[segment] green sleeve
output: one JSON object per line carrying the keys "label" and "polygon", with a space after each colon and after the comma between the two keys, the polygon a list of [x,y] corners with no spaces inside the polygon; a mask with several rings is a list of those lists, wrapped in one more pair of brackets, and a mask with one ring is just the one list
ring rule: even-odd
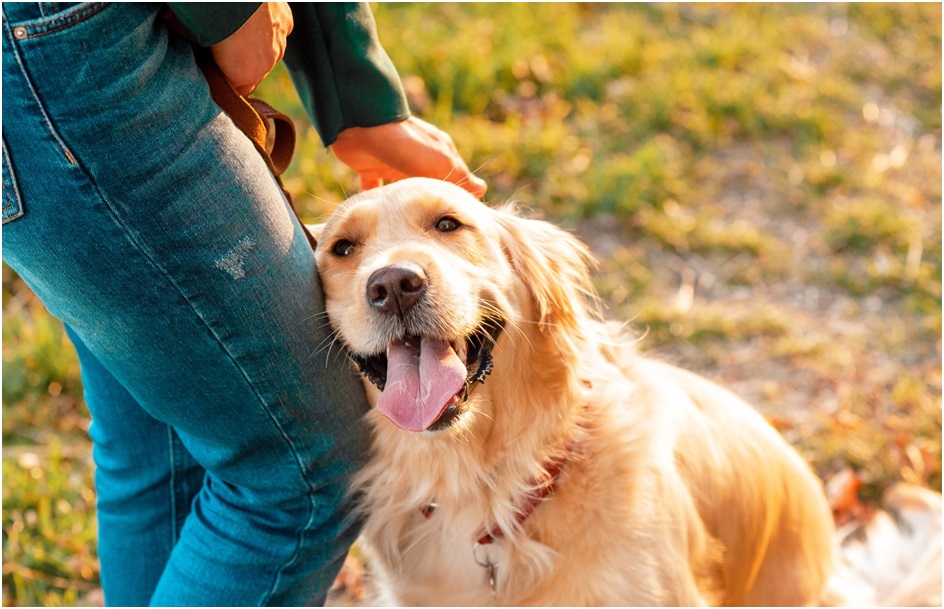
{"label": "green sleeve", "polygon": [[367,3],[311,3],[293,2],[291,6],[294,19],[294,29],[288,40],[284,61],[297,91],[324,145],[328,146],[335,142],[339,133],[348,127],[370,127],[406,119],[410,113],[399,77],[389,57],[379,43],[373,17]]}
{"label": "green sleeve", "polygon": [[211,46],[221,41],[237,31],[256,10],[262,5],[258,2],[252,3],[226,2],[219,3],[189,2],[169,2],[168,6],[174,15],[187,31],[198,45],[205,47]]}

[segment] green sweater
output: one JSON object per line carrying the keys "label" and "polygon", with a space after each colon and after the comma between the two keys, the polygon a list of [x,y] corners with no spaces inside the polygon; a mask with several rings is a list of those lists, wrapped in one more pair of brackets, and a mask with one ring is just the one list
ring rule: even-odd
{"label": "green sweater", "polygon": [[[288,39],[284,61],[300,98],[323,142],[327,146],[335,142],[340,132],[349,127],[371,127],[405,119],[410,115],[398,74],[390,59],[379,43],[372,14],[366,3],[291,3],[295,27]],[[261,3],[197,3],[175,2],[167,5],[200,46],[211,46],[231,35],[258,9]]]}

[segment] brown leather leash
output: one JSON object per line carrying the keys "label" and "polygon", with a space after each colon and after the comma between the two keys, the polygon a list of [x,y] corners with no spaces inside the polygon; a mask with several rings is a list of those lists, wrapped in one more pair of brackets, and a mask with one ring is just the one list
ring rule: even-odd
{"label": "brown leather leash", "polygon": [[296,143],[296,133],[293,121],[286,115],[280,112],[264,101],[256,98],[244,97],[236,91],[213,60],[211,55],[202,49],[195,49],[197,63],[207,80],[213,100],[233,121],[236,126],[248,137],[275,177],[312,248],[316,247],[316,241],[299,217],[291,196],[282,183],[281,176],[291,163]]}

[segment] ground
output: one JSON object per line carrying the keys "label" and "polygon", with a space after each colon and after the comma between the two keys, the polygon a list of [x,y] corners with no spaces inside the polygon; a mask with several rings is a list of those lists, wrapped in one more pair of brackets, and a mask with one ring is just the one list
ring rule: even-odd
{"label": "ground", "polygon": [[[625,320],[642,337],[639,348],[723,383],[759,407],[825,480],[848,468],[862,478],[861,501],[876,500],[886,486],[903,479],[941,490],[941,13],[939,4],[769,5],[476,5],[376,5],[379,35],[401,73],[414,112],[450,132],[469,164],[489,183],[488,204],[514,199],[534,213],[576,232],[600,259],[595,281],[613,319]],[[61,328],[10,269],[3,267],[3,595],[4,605],[100,604],[88,422],[74,355]],[[281,68],[261,87],[258,95],[295,117],[302,138],[286,182],[307,219],[318,219],[356,188],[356,179],[323,150]]]}

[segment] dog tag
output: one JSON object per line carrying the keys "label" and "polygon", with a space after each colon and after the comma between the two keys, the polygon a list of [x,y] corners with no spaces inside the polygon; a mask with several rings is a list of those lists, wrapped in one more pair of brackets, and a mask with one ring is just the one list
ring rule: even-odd
{"label": "dog tag", "polygon": [[497,598],[497,587],[496,583],[497,577],[497,565],[490,563],[488,563],[486,567],[488,574],[489,584],[493,598]]}
{"label": "dog tag", "polygon": [[487,548],[492,547],[491,544],[485,545],[480,543],[476,543],[473,548],[473,558],[477,564],[486,570],[490,589],[493,598],[497,598],[497,571],[499,564],[497,561],[493,561]]}

